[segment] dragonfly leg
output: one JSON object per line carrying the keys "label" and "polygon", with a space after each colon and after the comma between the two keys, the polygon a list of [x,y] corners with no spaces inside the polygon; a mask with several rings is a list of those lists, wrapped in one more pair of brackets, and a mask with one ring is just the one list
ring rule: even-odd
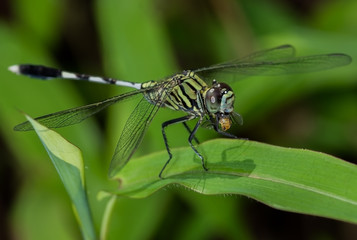
{"label": "dragonfly leg", "polygon": [[206,171],[208,171],[207,167],[205,165],[204,159],[202,155],[198,152],[196,148],[193,146],[192,141],[195,137],[195,135],[198,129],[201,124],[203,119],[201,117],[198,122],[196,124],[190,135],[188,140],[191,147],[196,154],[201,160],[203,169]]}
{"label": "dragonfly leg", "polygon": [[[183,124],[189,133],[190,134],[192,134],[192,132],[190,128],[189,127],[186,122],[183,122]],[[201,144],[200,143],[196,136],[194,136],[194,139],[197,144]]]}
{"label": "dragonfly leg", "polygon": [[219,129],[216,129],[217,132],[222,135],[227,137],[237,139],[238,137],[234,135],[227,132],[223,131],[218,128]]}
{"label": "dragonfly leg", "polygon": [[159,174],[159,178],[162,179],[162,174],[166,167],[169,163],[172,158],[172,156],[165,131],[165,128],[170,125],[183,122],[182,123],[186,126],[190,133],[191,136],[193,134],[185,123],[187,121],[191,120],[196,117],[192,115],[188,115],[180,118],[174,119],[167,121],[162,124],[162,132],[166,149],[168,153],[169,157]]}

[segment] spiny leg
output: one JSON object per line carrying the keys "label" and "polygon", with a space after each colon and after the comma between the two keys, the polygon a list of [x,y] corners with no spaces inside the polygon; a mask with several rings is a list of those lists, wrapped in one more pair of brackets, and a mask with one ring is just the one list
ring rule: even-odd
{"label": "spiny leg", "polygon": [[198,152],[196,148],[193,146],[192,141],[195,137],[195,135],[202,121],[202,118],[200,118],[196,124],[193,130],[190,135],[188,140],[191,147],[196,154],[201,160],[203,169],[206,171],[208,171],[207,167],[205,165],[204,159],[202,155]]}
{"label": "spiny leg", "polygon": [[[175,119],[174,119],[167,121],[162,124],[162,132],[166,149],[168,153],[169,157],[169,158],[163,167],[159,174],[159,178],[162,179],[162,174],[164,170],[169,163],[172,158],[172,154],[171,154],[167,139],[165,131],[165,128],[170,125],[183,122],[184,123],[187,121],[191,120],[196,117],[192,115],[188,115],[183,117]],[[188,129],[190,133],[190,137],[192,134],[192,132]],[[183,124],[186,126],[188,125]]]}
{"label": "spiny leg", "polygon": [[[189,133],[190,134],[192,134],[192,132],[190,128],[189,127],[186,122],[183,122],[183,124]],[[200,143],[196,136],[194,136],[194,139],[197,144],[201,144]]]}
{"label": "spiny leg", "polygon": [[234,135],[227,132],[220,130],[222,129],[216,128],[218,129],[215,129],[217,133],[218,133],[224,136],[231,138],[238,139],[238,137]]}

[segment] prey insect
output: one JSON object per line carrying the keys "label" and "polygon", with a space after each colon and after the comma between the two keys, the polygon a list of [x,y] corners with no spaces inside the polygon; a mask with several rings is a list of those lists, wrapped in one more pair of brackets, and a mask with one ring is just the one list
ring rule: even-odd
{"label": "prey insect", "polygon": [[[129,82],[115,79],[68,72],[49,67],[27,64],[10,66],[9,70],[14,73],[47,80],[57,78],[78,80],[129,87],[135,90],[105,100],[100,102],[66,110],[35,118],[38,122],[50,128],[58,128],[76,124],[106,108],[111,105],[139,94],[144,95],[131,114],[126,123],[120,137],[114,153],[110,168],[109,175],[113,176],[125,166],[140,144],[149,125],[159,109],[164,107],[185,113],[182,117],[165,121],[162,125],[162,134],[169,157],[159,174],[160,179],[172,156],[166,135],[165,128],[173,124],[182,123],[189,133],[188,142],[194,152],[201,160],[203,169],[207,171],[204,157],[200,153],[193,144],[193,139],[198,143],[195,135],[200,126],[210,127],[224,136],[236,138],[233,134],[226,132],[234,122],[242,124],[244,119],[234,111],[235,93],[228,84],[247,76],[256,75],[275,75],[318,71],[337,67],[349,64],[352,59],[347,55],[338,53],[330,54],[296,57],[294,48],[290,45],[283,45],[270,49],[256,52],[244,58],[193,70],[187,70],[166,78],[161,81],[150,81],[142,83]],[[18,131],[26,131],[34,129],[28,121],[17,125],[14,129]],[[186,122],[197,118],[195,125],[191,131]]]}

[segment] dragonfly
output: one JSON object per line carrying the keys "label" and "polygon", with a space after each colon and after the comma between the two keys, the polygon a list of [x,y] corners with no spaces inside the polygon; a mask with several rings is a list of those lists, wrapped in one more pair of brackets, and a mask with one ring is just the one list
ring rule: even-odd
{"label": "dragonfly", "polygon": [[[54,68],[40,65],[26,64],[9,66],[9,70],[17,74],[46,80],[55,79],[69,79],[134,88],[135,90],[95,103],[61,111],[35,118],[40,123],[49,128],[59,128],[79,123],[91,116],[114,104],[141,94],[142,97],[125,124],[114,153],[109,170],[109,177],[115,176],[128,162],[139,146],[151,122],[160,108],[166,108],[183,112],[184,116],[163,122],[161,127],[163,138],[168,155],[168,159],[163,166],[158,176],[162,179],[162,174],[172,158],[172,154],[167,139],[165,128],[173,124],[182,123],[189,133],[188,142],[193,151],[201,161],[202,168],[208,172],[204,158],[194,145],[193,141],[200,144],[195,135],[200,126],[213,129],[221,135],[232,138],[238,138],[227,131],[233,123],[243,124],[243,119],[240,114],[234,111],[235,94],[230,85],[239,80],[249,76],[258,75],[274,76],[284,74],[302,73],[319,71],[347,65],[352,61],[350,56],[340,53],[304,56],[299,57],[295,56],[295,48],[290,45],[284,45],[256,52],[242,58],[193,70],[186,70],[165,78],[159,81],[149,81],[141,83],[120,80],[116,79],[69,72]],[[27,121],[13,127],[17,131],[24,131],[33,130],[32,125]],[[186,122],[197,119],[192,130]]]}

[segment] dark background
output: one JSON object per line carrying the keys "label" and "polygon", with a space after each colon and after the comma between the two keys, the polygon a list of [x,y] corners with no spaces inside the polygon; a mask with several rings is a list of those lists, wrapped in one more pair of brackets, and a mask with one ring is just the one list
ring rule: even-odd
{"label": "dark background", "polygon": [[[257,50],[289,43],[295,46],[299,55],[339,52],[347,53],[357,60],[357,2],[350,0],[288,1],[268,0],[226,0],[222,1],[156,0],[117,1],[111,0],[80,0],[1,0],[0,5],[0,150],[1,201],[0,206],[0,239],[77,239],[81,237],[69,200],[54,169],[34,133],[20,133],[12,131],[12,127],[25,119],[20,111],[24,111],[33,117],[101,100],[125,91],[117,87],[66,81],[43,82],[13,75],[6,70],[9,65],[23,63],[33,63],[53,66],[77,72],[107,76],[137,82],[163,78],[183,69],[193,69],[240,57]],[[244,118],[244,125],[232,128],[232,132],[241,137],[276,145],[321,151],[355,163],[357,158],[357,70],[356,61],[347,67],[318,73],[270,78],[252,78],[241,81],[234,88],[237,96],[236,109]],[[181,188],[171,187],[144,200],[119,199],[114,212],[110,230],[110,239],[349,239],[357,239],[357,227],[349,223],[275,210],[246,197],[236,196],[203,196]],[[109,185],[106,175],[109,162],[124,123],[136,103],[126,102],[78,125],[58,131],[82,149],[86,167],[88,192],[97,230],[99,230],[104,204],[96,200],[96,193]],[[163,109],[154,122],[137,154],[147,154],[164,149],[159,125],[171,114],[173,118],[181,115]],[[168,132],[171,147],[187,145],[186,135],[182,136],[182,126],[174,126]],[[218,137],[215,133],[203,130],[198,135],[202,140]]]}

